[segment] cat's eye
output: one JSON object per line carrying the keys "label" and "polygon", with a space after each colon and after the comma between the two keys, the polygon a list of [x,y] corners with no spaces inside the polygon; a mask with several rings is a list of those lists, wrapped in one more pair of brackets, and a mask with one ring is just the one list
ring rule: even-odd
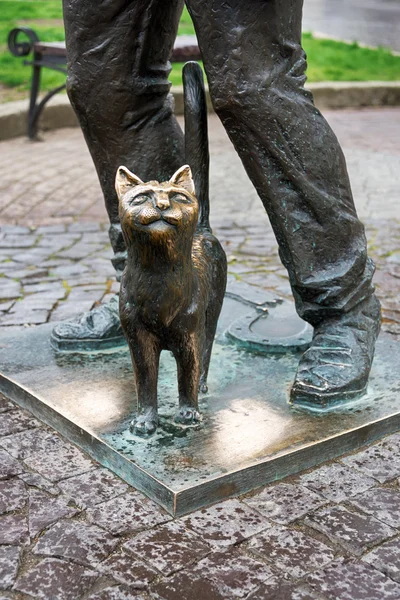
{"label": "cat's eye", "polygon": [[171,199],[172,200],[179,202],[179,203],[190,204],[192,203],[192,200],[188,197],[182,194],[178,193],[179,194],[174,194]]}
{"label": "cat's eye", "polygon": [[140,195],[135,196],[130,199],[129,202],[132,205],[136,205],[141,204],[149,200],[150,199],[149,196],[148,196],[144,194],[140,194]]}

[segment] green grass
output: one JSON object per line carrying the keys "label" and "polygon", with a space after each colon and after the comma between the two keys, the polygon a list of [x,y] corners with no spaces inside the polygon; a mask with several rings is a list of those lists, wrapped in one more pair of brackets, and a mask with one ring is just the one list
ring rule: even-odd
{"label": "green grass", "polygon": [[[351,45],[336,41],[316,39],[310,34],[304,34],[302,41],[308,57],[308,82],[333,81],[400,80],[400,57],[392,55],[389,51],[382,48],[375,50],[361,48],[355,43]],[[18,91],[30,89],[30,68],[23,65],[23,60],[12,56],[7,47],[7,35],[12,28],[21,25],[32,26],[42,41],[59,41],[64,39],[64,31],[62,25],[50,21],[55,19],[62,20],[61,0],[0,0],[0,84]],[[42,89],[49,89],[62,83],[65,79],[63,75],[50,70],[43,69],[42,74]],[[190,34],[194,32],[190,17],[185,8],[181,21],[179,30],[179,34]],[[181,83],[181,64],[175,64],[170,79],[175,86]]]}

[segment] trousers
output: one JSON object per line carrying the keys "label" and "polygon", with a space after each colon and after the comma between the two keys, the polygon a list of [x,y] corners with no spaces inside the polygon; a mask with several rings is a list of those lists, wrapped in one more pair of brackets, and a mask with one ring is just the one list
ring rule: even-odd
{"label": "trousers", "polygon": [[[325,319],[346,313],[373,293],[372,280],[374,265],[368,256],[364,228],[356,213],[344,157],[337,138],[315,105],[311,93],[305,89],[306,57],[301,45],[302,0],[187,0],[186,4],[194,24],[215,111],[221,120],[267,212],[278,243],[281,260],[287,270],[299,315],[314,326]],[[183,135],[174,115],[168,79],[171,55],[183,6],[182,0],[64,0],[68,71],[67,91],[80,123],[100,180],[111,225],[110,234],[116,269],[124,264],[124,246],[118,219],[118,202],[114,187],[115,172],[122,163],[144,180],[166,180],[185,163]]]}

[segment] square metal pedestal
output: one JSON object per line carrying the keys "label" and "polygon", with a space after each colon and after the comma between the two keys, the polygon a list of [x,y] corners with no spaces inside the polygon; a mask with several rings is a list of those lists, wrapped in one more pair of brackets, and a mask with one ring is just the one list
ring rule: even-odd
{"label": "square metal pedestal", "polygon": [[131,363],[127,348],[107,353],[57,355],[50,346],[49,337],[52,324],[19,331],[2,329],[0,343],[0,391],[85,450],[95,459],[164,507],[173,515],[181,515],[219,500],[248,491],[338,456],[400,428],[400,384],[399,380],[400,344],[387,335],[379,338],[368,394],[361,401],[326,414],[312,414],[293,409],[288,403],[288,390],[295,374],[299,354],[259,356],[236,348],[221,337],[216,342],[210,371],[209,394],[201,399],[202,423],[196,428],[185,428],[175,425],[172,418],[177,405],[176,367],[169,353],[162,354],[159,383],[161,425],[156,435],[149,439],[139,439],[128,431],[135,407],[135,396]]}

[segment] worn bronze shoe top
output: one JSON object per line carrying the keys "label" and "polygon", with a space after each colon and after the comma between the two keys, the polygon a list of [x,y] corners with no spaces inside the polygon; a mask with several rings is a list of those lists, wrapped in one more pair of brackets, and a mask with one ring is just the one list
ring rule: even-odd
{"label": "worn bronze shoe top", "polygon": [[106,349],[122,345],[126,343],[119,317],[119,297],[115,294],[107,304],[103,304],[80,316],[72,321],[63,322],[55,326],[51,335],[51,343],[54,348],[59,351],[94,351]]}
{"label": "worn bronze shoe top", "polygon": [[350,399],[355,399],[361,396],[366,392],[369,375],[373,359],[376,339],[380,329],[380,303],[376,297],[372,296],[341,316],[324,321],[315,328],[311,347],[302,355],[291,392],[290,400],[292,404],[324,409]]}

